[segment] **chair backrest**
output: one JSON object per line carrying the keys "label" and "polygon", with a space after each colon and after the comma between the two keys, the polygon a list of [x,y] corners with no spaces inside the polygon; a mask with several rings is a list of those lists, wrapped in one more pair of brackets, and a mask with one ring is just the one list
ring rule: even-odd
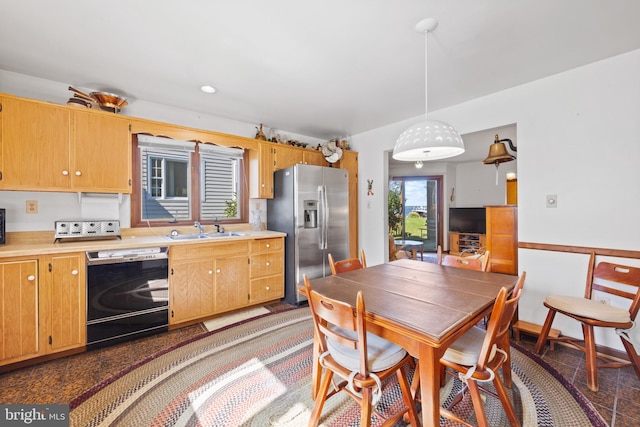
{"label": "chair backrest", "polygon": [[461,256],[447,255],[442,254],[441,246],[438,246],[438,263],[442,265],[450,266],[486,272],[489,262],[490,251],[486,251],[480,255]]}
{"label": "chair backrest", "polygon": [[[326,339],[330,339],[348,348],[358,349],[360,357],[360,373],[364,378],[369,376],[367,355],[366,328],[364,318],[365,307],[362,291],[357,293],[355,316],[352,306],[344,302],[329,298],[313,290],[308,277],[304,275],[304,283],[314,324],[315,333],[320,345],[320,355],[328,350]],[[356,331],[356,338],[344,333],[344,331]]]}
{"label": "chair backrest", "polygon": [[499,293],[487,324],[487,330],[480,354],[477,366],[483,370],[491,359],[493,347],[502,348],[503,344],[508,343],[506,338],[510,332],[510,325],[516,311],[526,277],[526,272],[523,272],[519,278],[509,300],[507,288],[502,287]]}
{"label": "chair backrest", "polygon": [[[592,252],[589,263],[589,271],[585,293],[586,298],[591,299],[594,291],[605,293],[629,300],[630,304],[629,309],[632,321],[634,321],[640,308],[640,267],[635,267],[607,262],[599,262],[594,269],[595,261],[595,253]],[[626,290],[621,287],[616,287],[605,282],[612,282],[629,286]]]}
{"label": "chair backrest", "polygon": [[366,257],[364,251],[365,250],[361,250],[361,259],[355,258],[351,258],[339,261],[335,261],[331,253],[328,254],[328,258],[330,267],[333,275],[339,274],[344,272],[366,268]]}

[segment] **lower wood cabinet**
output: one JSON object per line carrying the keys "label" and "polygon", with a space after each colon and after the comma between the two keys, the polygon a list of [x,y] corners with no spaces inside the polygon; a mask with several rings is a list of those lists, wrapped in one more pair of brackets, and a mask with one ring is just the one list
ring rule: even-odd
{"label": "lower wood cabinet", "polygon": [[3,365],[53,353],[83,347],[86,343],[86,305],[85,266],[84,253],[65,254],[27,258],[3,259],[0,263],[0,297],[3,304],[0,304],[0,365]]}
{"label": "lower wood cabinet", "polygon": [[170,324],[174,325],[207,317],[284,297],[284,237],[212,243],[202,243],[172,246],[170,250]]}

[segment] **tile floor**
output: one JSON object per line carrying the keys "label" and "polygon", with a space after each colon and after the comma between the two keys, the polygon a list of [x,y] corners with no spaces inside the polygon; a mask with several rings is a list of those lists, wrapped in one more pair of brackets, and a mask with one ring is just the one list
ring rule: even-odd
{"label": "tile floor", "polygon": [[[0,402],[5,404],[16,403],[34,404],[45,403],[67,403],[92,386],[150,355],[169,346],[207,331],[201,323],[189,327],[146,338],[55,360],[24,368],[0,375]],[[584,356],[577,350],[557,344],[554,351],[546,350],[542,358],[570,380],[594,405],[607,422],[613,427],[640,426],[640,381],[636,376],[632,368],[600,370],[600,391],[596,393],[587,389],[584,376]],[[535,344],[534,339],[523,335],[519,344],[532,351]],[[288,308],[286,304],[278,304],[267,307],[274,311]]]}

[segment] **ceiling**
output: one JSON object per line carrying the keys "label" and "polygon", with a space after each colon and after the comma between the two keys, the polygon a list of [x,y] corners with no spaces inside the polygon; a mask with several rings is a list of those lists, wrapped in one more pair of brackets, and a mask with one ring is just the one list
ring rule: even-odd
{"label": "ceiling", "polygon": [[[130,104],[143,100],[256,124],[322,139],[352,135],[425,113],[425,36],[413,29],[422,18],[436,18],[440,24],[428,37],[428,107],[430,112],[622,53],[640,48],[640,3],[636,0],[542,0],[523,2],[504,0],[326,0],[318,3],[295,0],[185,0],[76,1],[72,0],[0,0],[0,69],[69,84],[84,90],[103,90],[127,96]],[[198,88],[206,83],[217,88],[216,94],[205,94]],[[70,92],[61,94],[61,101],[71,96]]]}

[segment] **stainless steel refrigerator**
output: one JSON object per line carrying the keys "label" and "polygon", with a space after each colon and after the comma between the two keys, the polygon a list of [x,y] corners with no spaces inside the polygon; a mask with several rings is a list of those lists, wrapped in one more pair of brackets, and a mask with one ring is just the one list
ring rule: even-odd
{"label": "stainless steel refrigerator", "polygon": [[298,164],[289,168],[280,170],[274,172],[274,199],[267,199],[267,229],[287,233],[285,240],[285,301],[297,305],[307,300],[297,292],[296,285],[303,284],[303,275],[307,275],[310,279],[331,275],[327,254],[331,253],[335,260],[349,258],[349,213],[348,170],[310,165]]}

